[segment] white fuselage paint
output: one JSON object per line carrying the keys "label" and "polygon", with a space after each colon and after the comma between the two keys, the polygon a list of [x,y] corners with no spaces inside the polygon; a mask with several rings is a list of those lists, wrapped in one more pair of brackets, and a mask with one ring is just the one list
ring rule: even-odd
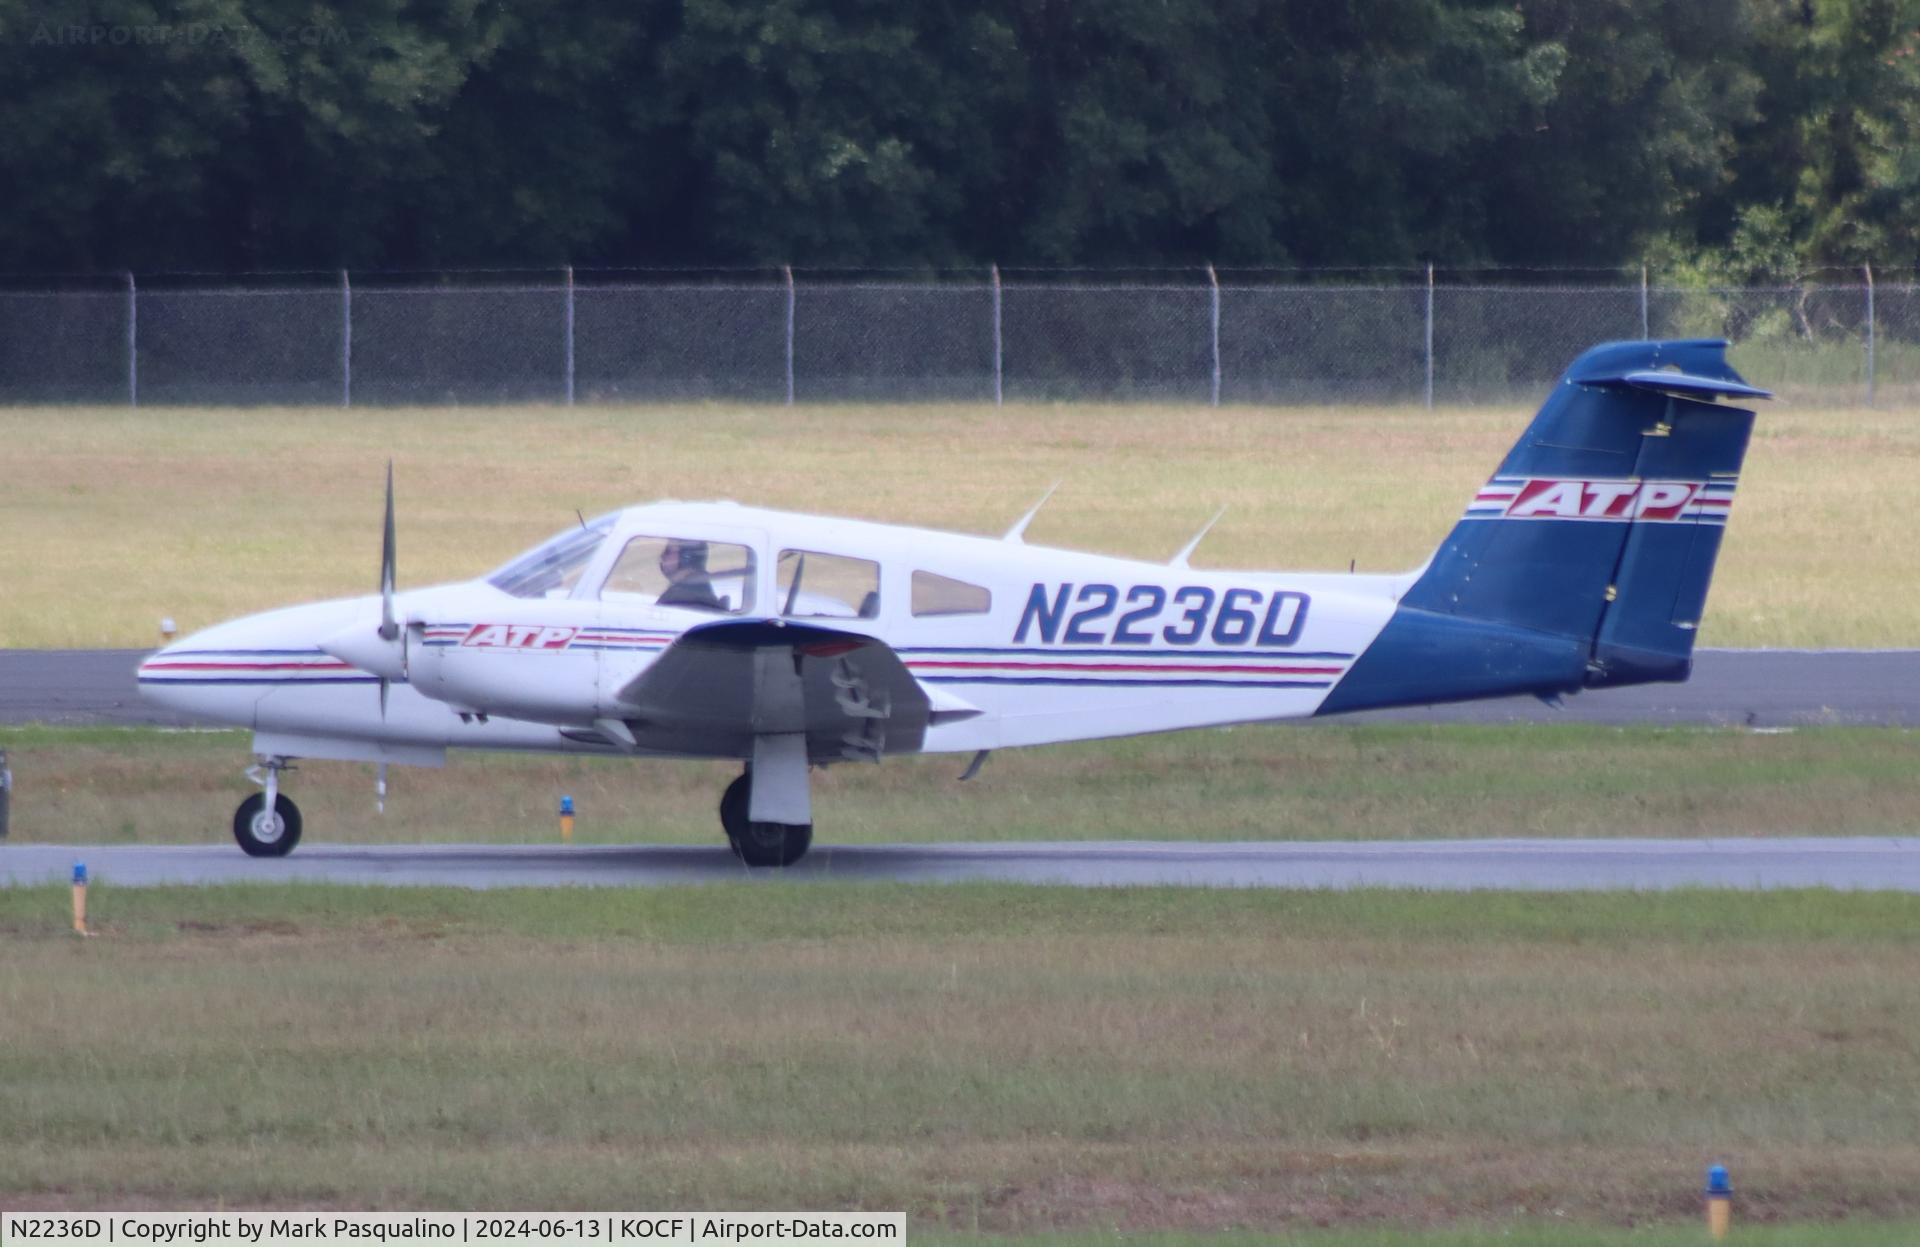
{"label": "white fuselage paint", "polygon": [[[782,549],[868,560],[879,566],[878,611],[867,619],[803,593],[794,602],[806,622],[877,638],[895,650],[938,708],[977,712],[937,716],[921,746],[926,752],[973,751],[1312,715],[1388,620],[1414,577],[1195,570],[965,535],[715,503],[661,503],[624,510],[567,596],[522,598],[478,580],[404,592],[395,603],[408,628],[407,680],[394,682],[383,717],[376,675],[322,651],[321,641],[380,615],[378,597],[329,601],[238,619],[200,632],[152,656],[139,670],[146,696],[196,718],[253,729],[259,754],[436,765],[450,748],[609,753],[591,726],[623,715],[619,694],[683,632],[718,618],[695,610],[601,597],[601,588],[628,538],[667,535],[744,545],[754,553],[753,607],[734,619],[778,619],[785,605],[775,585],[775,562]],[[979,614],[913,614],[916,571],[988,590],[991,603]]]}

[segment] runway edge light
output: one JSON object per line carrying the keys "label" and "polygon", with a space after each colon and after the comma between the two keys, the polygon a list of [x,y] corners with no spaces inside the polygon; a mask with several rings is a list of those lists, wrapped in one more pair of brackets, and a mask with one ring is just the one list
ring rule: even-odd
{"label": "runway edge light", "polygon": [[76,934],[84,937],[90,935],[87,925],[86,914],[86,902],[88,886],[88,871],[84,862],[75,862],[72,873],[72,899],[73,929]]}
{"label": "runway edge light", "polygon": [[1708,1168],[1705,1195],[1708,1229],[1712,1238],[1716,1240],[1724,1238],[1730,1226],[1730,1218],[1732,1190],[1727,1169],[1724,1165],[1716,1164]]}
{"label": "runway edge light", "polygon": [[571,843],[574,828],[575,816],[574,799],[569,795],[563,795],[560,800],[559,810],[560,830],[562,841]]}

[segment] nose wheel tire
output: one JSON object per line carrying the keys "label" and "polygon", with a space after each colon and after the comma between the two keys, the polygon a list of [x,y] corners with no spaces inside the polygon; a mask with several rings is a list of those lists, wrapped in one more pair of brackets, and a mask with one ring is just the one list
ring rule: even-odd
{"label": "nose wheel tire", "polygon": [[233,835],[245,853],[254,857],[279,857],[290,853],[300,840],[302,829],[301,815],[295,803],[285,795],[277,795],[272,810],[268,811],[265,793],[255,793],[239,804],[233,820]]}
{"label": "nose wheel tire", "polygon": [[798,861],[810,849],[812,824],[786,824],[751,821],[748,817],[750,794],[750,775],[744,774],[734,780],[723,793],[719,808],[720,817],[734,851],[746,865],[754,867],[785,867]]}

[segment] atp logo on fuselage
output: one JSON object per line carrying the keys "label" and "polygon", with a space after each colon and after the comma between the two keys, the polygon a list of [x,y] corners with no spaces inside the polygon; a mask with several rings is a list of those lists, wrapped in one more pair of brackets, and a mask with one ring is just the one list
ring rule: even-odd
{"label": "atp logo on fuselage", "polygon": [[1497,478],[1482,489],[1467,514],[1482,518],[1674,522],[1693,518],[1708,500],[1701,497],[1708,483],[1695,481],[1610,479]]}
{"label": "atp logo on fuselage", "polygon": [[566,649],[580,630],[575,627],[533,625],[476,624],[461,641],[463,647],[526,651],[552,651]]}

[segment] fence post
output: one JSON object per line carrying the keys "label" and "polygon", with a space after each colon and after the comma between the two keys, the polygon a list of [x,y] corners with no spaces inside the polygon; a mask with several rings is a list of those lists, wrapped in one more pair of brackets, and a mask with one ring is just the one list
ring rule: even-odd
{"label": "fence post", "polygon": [[565,392],[566,404],[571,407],[575,402],[575,299],[573,266],[567,265],[565,271]]}
{"label": "fence post", "polygon": [[126,342],[128,394],[130,407],[138,407],[137,332],[137,293],[134,275],[129,270],[126,275],[127,307],[127,335]]}
{"label": "fence post", "polygon": [[341,380],[341,407],[351,407],[351,395],[352,322],[350,278],[346,269],[341,271],[342,317]]}
{"label": "fence post", "polygon": [[1221,297],[1215,266],[1209,262],[1207,269],[1210,285],[1211,394],[1211,406],[1218,407],[1220,403],[1222,375],[1220,345]]}
{"label": "fence post", "polygon": [[1430,411],[1433,406],[1434,378],[1434,267],[1429,263],[1426,275],[1425,328],[1424,353],[1425,365],[1424,388],[1424,407]]}
{"label": "fence post", "polygon": [[1003,333],[1002,310],[1002,284],[998,266],[995,262],[991,267],[993,368],[993,381],[994,401],[997,408],[1003,405]]}
{"label": "fence post", "polygon": [[1650,340],[1649,291],[1648,267],[1644,262],[1642,266],[1640,289],[1640,316],[1642,335],[1642,340]]}
{"label": "fence post", "polygon": [[1869,407],[1875,405],[1876,387],[1875,348],[1876,344],[1875,291],[1873,276],[1870,263],[1863,266],[1865,279],[1866,319],[1865,351],[1866,387],[1866,400]]}
{"label": "fence post", "polygon": [[785,333],[785,365],[786,405],[794,405],[795,397],[794,364],[795,319],[795,289],[791,266],[786,264],[783,268],[787,295]]}

